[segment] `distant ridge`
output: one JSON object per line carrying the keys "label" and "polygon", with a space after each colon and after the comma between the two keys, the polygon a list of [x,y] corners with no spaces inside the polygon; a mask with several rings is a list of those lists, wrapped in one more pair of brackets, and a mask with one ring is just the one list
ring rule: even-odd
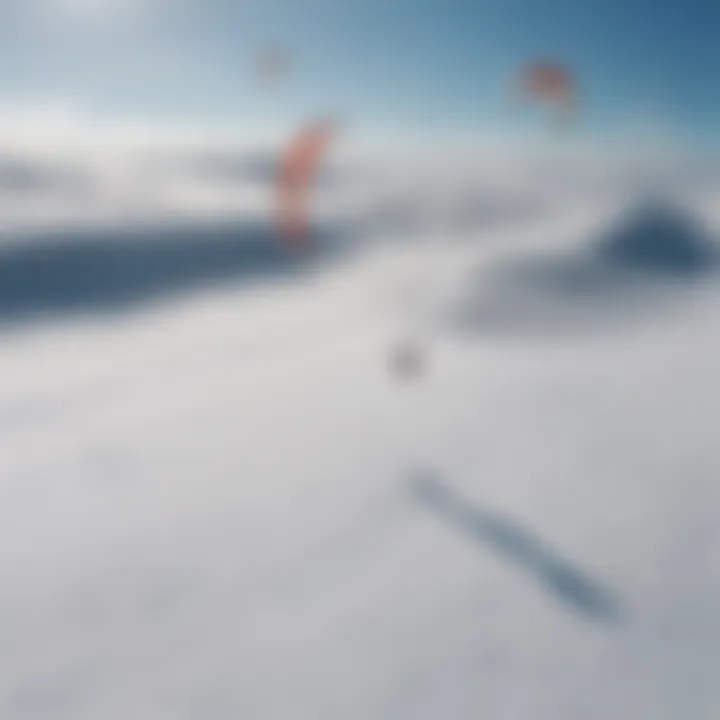
{"label": "distant ridge", "polygon": [[677,204],[666,200],[650,199],[642,202],[628,213],[624,222],[598,241],[593,250],[597,260],[618,269],[640,270],[668,275],[685,276],[705,273],[715,266],[717,259],[717,250],[699,220]]}

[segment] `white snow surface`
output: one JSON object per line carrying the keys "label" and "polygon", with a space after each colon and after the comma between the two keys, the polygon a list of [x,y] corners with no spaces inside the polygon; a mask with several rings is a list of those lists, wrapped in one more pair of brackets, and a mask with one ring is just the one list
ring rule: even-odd
{"label": "white snow surface", "polygon": [[[516,222],[511,211],[486,224],[481,214],[459,224],[455,201],[489,187],[464,175],[443,194],[413,176],[401,189],[406,225],[369,224],[367,244],[347,258],[280,281],[237,281],[114,313],[12,325],[0,336],[0,658],[0,716],[6,720],[238,720],[714,720],[720,716],[720,450],[720,292],[713,282],[662,287],[664,302],[649,300],[629,316],[598,324],[594,317],[552,332],[460,330],[444,322],[445,310],[469,301],[467,287],[491,275],[494,262],[581,244],[612,223],[629,196],[625,187],[558,189],[524,183],[523,198],[533,186],[543,211]],[[406,337],[418,340],[425,354],[425,371],[415,379],[397,378],[388,370],[391,349]],[[698,208],[718,194],[710,183],[694,196]],[[424,232],[413,234],[411,220],[424,209]],[[508,182],[494,198],[518,197]]]}

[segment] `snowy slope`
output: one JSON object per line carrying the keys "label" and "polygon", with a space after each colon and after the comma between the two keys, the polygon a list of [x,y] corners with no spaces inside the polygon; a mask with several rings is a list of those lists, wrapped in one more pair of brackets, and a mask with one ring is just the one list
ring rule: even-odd
{"label": "snowy slope", "polygon": [[[663,287],[663,303],[645,302],[631,316],[597,324],[597,304],[585,322],[547,334],[518,329],[498,334],[446,323],[447,310],[473,298],[472,284],[491,285],[496,262],[583,243],[600,227],[611,227],[618,209],[617,195],[597,193],[559,203],[530,222],[478,218],[458,228],[452,205],[437,210],[433,228],[411,243],[390,223],[373,226],[375,244],[345,260],[297,276],[199,290],[111,316],[73,317],[6,329],[0,344],[0,560],[1,710],[2,718],[161,720],[165,718],[554,720],[715,719],[720,711],[720,504],[717,429],[720,425],[720,296],[713,282]],[[402,381],[387,372],[393,344],[409,335],[427,351],[427,372],[415,381]]]}

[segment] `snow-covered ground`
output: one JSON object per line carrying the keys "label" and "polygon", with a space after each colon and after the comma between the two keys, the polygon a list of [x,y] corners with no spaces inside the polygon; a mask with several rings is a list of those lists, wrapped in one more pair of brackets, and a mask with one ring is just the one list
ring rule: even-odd
{"label": "snow-covered ground", "polygon": [[[8,224],[0,276],[26,272],[27,292],[0,290],[0,306],[7,321],[0,339],[0,658],[0,717],[57,720],[257,719],[358,720],[714,720],[720,713],[720,450],[720,290],[710,276],[663,279],[623,273],[590,297],[558,294],[553,282],[528,288],[496,269],[540,256],[561,264],[580,256],[600,231],[613,233],[633,195],[626,184],[583,174],[550,184],[535,175],[445,172],[435,176],[385,171],[386,185],[363,177],[346,196],[327,190],[329,239],[337,223],[356,240],[348,255],[257,278],[255,271],[218,274],[215,260],[165,282],[172,251],[155,254],[143,284],[136,280],[148,257],[116,263],[124,237],[109,235],[113,254],[78,261],[73,236],[52,229],[92,215],[95,248],[103,247],[105,229],[132,211],[145,223],[142,243],[154,243],[142,208],[152,204],[151,223],[186,205],[177,178],[164,204],[107,202],[118,214],[66,212],[38,225],[35,209]],[[390,372],[390,353],[408,337],[424,349],[424,373],[403,379]],[[231,189],[197,194],[199,210],[235,208]],[[459,310],[476,309],[490,295],[494,324],[455,322]],[[87,285],[88,273],[108,280],[108,267],[117,267],[115,295]],[[718,190],[709,181],[692,196],[696,208],[710,208]],[[239,242],[268,243],[263,233],[239,228]],[[72,276],[86,289],[63,305]],[[570,306],[572,322],[550,323]],[[36,253],[15,256],[34,239]],[[208,253],[228,251],[213,239]],[[620,290],[633,289],[626,307]]]}

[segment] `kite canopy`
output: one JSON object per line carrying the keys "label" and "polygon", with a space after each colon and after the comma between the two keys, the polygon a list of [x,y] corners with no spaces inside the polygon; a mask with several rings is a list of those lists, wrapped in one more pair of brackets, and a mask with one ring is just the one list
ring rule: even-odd
{"label": "kite canopy", "polygon": [[520,88],[522,95],[525,99],[548,105],[556,111],[561,119],[565,119],[576,110],[577,90],[573,76],[567,68],[556,62],[545,60],[538,60],[524,67],[521,73]]}
{"label": "kite canopy", "polygon": [[542,98],[556,98],[571,94],[573,82],[568,71],[560,65],[546,61],[538,61],[527,67],[523,75],[524,85],[527,93]]}
{"label": "kite canopy", "polygon": [[321,119],[312,122],[301,130],[291,141],[281,160],[278,183],[279,205],[279,222],[281,236],[284,242],[296,245],[307,240],[309,229],[308,206],[308,196],[311,190],[325,151],[337,132],[337,123],[330,119]]}
{"label": "kite canopy", "polygon": [[265,84],[270,84],[275,83],[281,80],[289,73],[291,64],[291,58],[288,52],[280,48],[270,48],[261,53],[257,59],[255,70],[258,80]]}

